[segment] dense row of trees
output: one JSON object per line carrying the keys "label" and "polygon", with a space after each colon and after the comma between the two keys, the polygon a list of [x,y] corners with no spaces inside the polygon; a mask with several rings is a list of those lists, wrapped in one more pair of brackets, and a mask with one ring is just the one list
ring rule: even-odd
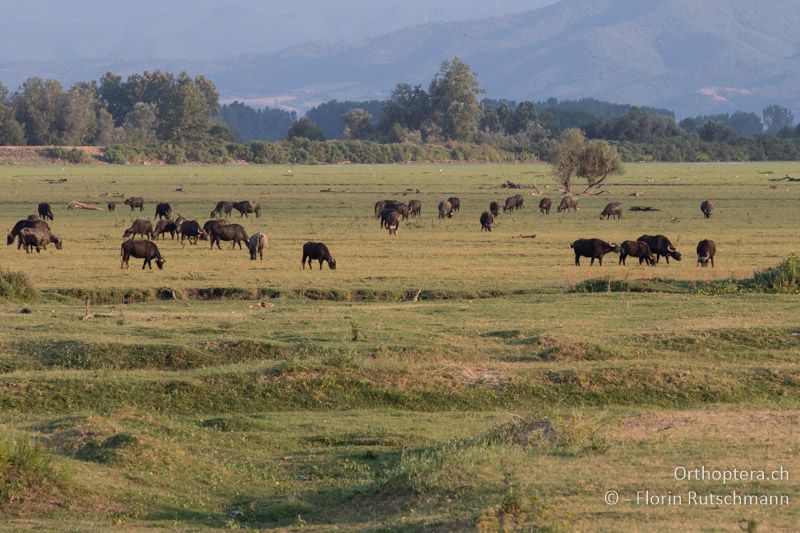
{"label": "dense row of trees", "polygon": [[[367,142],[369,156],[356,155],[362,160],[396,159],[397,148],[392,154],[379,150],[378,145],[457,143],[461,146],[487,146],[523,159],[534,155],[556,162],[560,144],[579,129],[589,157],[616,149],[624,160],[694,161],[723,160],[797,159],[800,152],[800,126],[795,127],[792,111],[777,105],[767,106],[761,115],[743,112],[690,117],[678,122],[669,110],[608,103],[592,99],[559,101],[554,99],[538,102],[479,99],[483,91],[469,66],[457,58],[444,62],[427,86],[399,83],[386,101],[330,101],[313,108],[300,119],[292,112],[272,109],[257,110],[237,102],[220,107],[218,90],[207,77],[157,71],[131,75],[126,79],[110,73],[95,82],[82,82],[65,89],[58,81],[30,78],[14,93],[0,85],[0,144],[113,146],[108,159],[118,163],[152,156],[169,160],[225,161],[243,154],[245,160],[257,160],[236,144],[290,139],[283,147],[294,147],[300,142],[333,139]],[[303,159],[285,153],[295,150],[286,148],[279,159]],[[482,150],[469,148],[468,154],[481,154]],[[345,158],[350,149],[337,148]],[[322,160],[339,158],[326,154]]]}
{"label": "dense row of trees", "polygon": [[219,110],[219,95],[213,82],[202,76],[192,78],[184,73],[178,76],[166,72],[157,71],[131,75],[125,80],[111,73],[104,75],[99,82],[79,82],[66,90],[57,80],[27,79],[17,92],[11,93],[0,84],[0,144],[19,145],[109,145],[125,143],[139,145],[163,142],[181,145],[205,141],[216,136],[222,139],[233,138],[223,123],[214,120]]}

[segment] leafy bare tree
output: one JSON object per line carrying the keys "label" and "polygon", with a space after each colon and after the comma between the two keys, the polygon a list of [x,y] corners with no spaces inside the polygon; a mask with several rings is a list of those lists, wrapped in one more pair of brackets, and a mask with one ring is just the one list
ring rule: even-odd
{"label": "leafy bare tree", "polygon": [[608,176],[622,172],[620,155],[616,149],[606,141],[600,140],[593,140],[587,141],[582,131],[575,129],[568,129],[563,132],[552,153],[550,162],[552,166],[555,180],[566,194],[573,194],[574,178],[579,177],[584,179],[586,183],[584,190],[578,193],[592,195],[601,194]]}

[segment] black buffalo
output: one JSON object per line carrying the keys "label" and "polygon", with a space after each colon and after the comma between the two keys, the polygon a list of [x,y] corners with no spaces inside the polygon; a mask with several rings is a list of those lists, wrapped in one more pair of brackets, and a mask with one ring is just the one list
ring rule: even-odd
{"label": "black buffalo", "polygon": [[38,204],[38,215],[44,220],[54,220],[54,218],[51,207],[47,202],[42,202]]}
{"label": "black buffalo", "polygon": [[513,196],[506,199],[503,209],[504,212],[515,210],[523,208],[524,204],[524,197],[519,194]]}
{"label": "black buffalo", "polygon": [[261,214],[261,207],[260,203],[248,200],[244,201],[236,202],[233,206],[233,208],[240,212],[240,217],[248,217],[249,214],[255,214],[256,218],[260,218]]}
{"label": "black buffalo", "polygon": [[141,213],[143,210],[144,201],[142,197],[130,197],[124,200],[124,204],[130,206],[132,212],[135,208],[139,208]]}
{"label": "black buffalo", "polygon": [[646,242],[651,250],[656,256],[656,262],[660,262],[660,257],[664,256],[668,265],[670,258],[680,261],[682,260],[682,255],[674,246],[668,238],[662,235],[657,235],[653,236],[647,235],[642,235],[636,240]]}
{"label": "black buffalo", "polygon": [[388,230],[390,235],[396,235],[399,228],[400,220],[401,222],[402,217],[401,213],[397,211],[388,211],[382,219],[383,224]]}
{"label": "black buffalo", "polygon": [[714,267],[714,259],[716,252],[716,245],[714,241],[706,239],[699,242],[696,249],[698,259],[696,265],[706,267],[710,261],[712,268]]}
{"label": "black buffalo", "polygon": [[251,260],[255,260],[258,255],[262,261],[263,259],[263,250],[269,248],[269,243],[267,235],[260,232],[257,232],[251,236],[248,242],[248,247]]}
{"label": "black buffalo", "polygon": [[159,220],[156,225],[153,231],[153,239],[157,240],[160,236],[165,239],[165,235],[168,233],[170,234],[173,241],[177,232],[177,226],[175,222],[166,218],[165,220]]}
{"label": "black buffalo", "polygon": [[242,244],[247,244],[249,239],[245,230],[241,225],[235,224],[216,224],[211,227],[211,231],[209,237],[211,244],[211,249],[215,243],[220,250],[220,241],[232,241],[232,250],[238,244],[240,249],[242,249]]}
{"label": "black buffalo", "polygon": [[421,209],[422,205],[420,200],[411,200],[408,204],[409,216],[414,217],[421,215]]}
{"label": "black buffalo", "polygon": [[545,197],[540,200],[540,201],[538,205],[539,209],[542,214],[547,214],[549,215],[552,204],[552,202],[550,198]]}
{"label": "black buffalo", "polygon": [[155,212],[155,218],[159,219],[165,218],[170,220],[172,212],[171,204],[163,202],[157,204]]}
{"label": "black buffalo", "polygon": [[639,264],[641,265],[645,262],[652,266],[656,264],[656,258],[647,243],[640,241],[625,240],[620,246],[619,264],[625,265],[627,256],[635,257],[639,259]]}
{"label": "black buffalo", "polygon": [[568,195],[563,197],[556,212],[560,213],[564,211],[568,212],[571,208],[573,211],[577,211],[578,207],[578,200],[574,197]]}
{"label": "black buffalo", "polygon": [[580,266],[580,257],[587,257],[592,259],[590,263],[592,266],[596,258],[602,267],[603,255],[613,252],[620,253],[620,247],[615,243],[609,243],[600,239],[594,238],[588,239],[579,239],[573,242],[570,246],[574,251],[575,255],[575,265]]}
{"label": "black buffalo", "polygon": [[460,198],[456,197],[451,197],[447,199],[450,203],[452,207],[453,212],[459,212],[460,210]]}
{"label": "black buffalo", "polygon": [[34,248],[38,254],[42,249],[46,249],[48,244],[53,243],[58,250],[62,250],[62,240],[58,237],[48,230],[33,228],[23,228],[19,234],[19,239],[20,243],[24,248],[26,253],[30,253]]}
{"label": "black buffalo", "polygon": [[211,212],[210,214],[210,218],[214,218],[216,216],[220,216],[224,215],[230,217],[232,213],[234,206],[234,202],[230,201],[219,201]]}
{"label": "black buffalo", "polygon": [[[18,221],[7,236],[7,245],[11,245],[18,236],[21,230],[25,228],[30,228],[41,229],[49,231],[50,229],[49,225],[44,221],[39,219],[33,220],[27,219]],[[18,250],[22,245],[21,241],[18,245]]]}
{"label": "black buffalo", "polygon": [[186,238],[190,245],[197,244],[198,239],[204,240],[205,232],[203,228],[201,228],[198,222],[193,220],[183,220],[178,227],[181,237],[181,245]]}
{"label": "black buffalo", "polygon": [[309,268],[313,270],[312,264],[312,260],[319,260],[319,268],[321,271],[323,262],[326,260],[331,270],[336,270],[336,261],[331,255],[326,245],[321,242],[308,242],[303,245],[303,256],[301,262],[302,268],[305,269],[306,263],[307,261]]}
{"label": "black buffalo", "polygon": [[438,207],[439,219],[452,218],[453,213],[452,204],[448,200],[444,200],[439,203]]}
{"label": "black buffalo", "polygon": [[144,238],[153,239],[153,226],[150,220],[138,219],[133,222],[131,227],[125,230],[123,234],[123,239],[134,238],[138,233]]}
{"label": "black buffalo", "polygon": [[481,231],[487,231],[492,232],[492,226],[494,222],[494,216],[491,212],[485,211],[481,214],[480,219],[481,227]]}
{"label": "black buffalo", "polygon": [[711,218],[711,217],[713,213],[713,207],[714,207],[712,202],[708,200],[706,200],[701,203],[700,208],[701,212],[704,214],[705,218]]}
{"label": "black buffalo", "polygon": [[601,213],[600,216],[601,219],[605,218],[607,221],[610,217],[618,220],[621,219],[622,211],[622,204],[619,202],[613,202],[607,204]]}
{"label": "black buffalo", "polygon": [[500,206],[498,202],[494,201],[492,201],[489,205],[489,212],[496,218],[499,214],[500,210]]}
{"label": "black buffalo", "polygon": [[116,202],[111,201],[113,202],[107,202],[107,208],[109,212],[113,212],[116,211]]}
{"label": "black buffalo", "polygon": [[144,270],[146,266],[152,269],[151,262],[154,258],[159,269],[162,269],[166,261],[161,255],[156,244],[148,240],[138,241],[131,239],[122,243],[121,248],[121,263],[120,268],[129,268],[129,257],[140,258],[144,259],[142,269]]}

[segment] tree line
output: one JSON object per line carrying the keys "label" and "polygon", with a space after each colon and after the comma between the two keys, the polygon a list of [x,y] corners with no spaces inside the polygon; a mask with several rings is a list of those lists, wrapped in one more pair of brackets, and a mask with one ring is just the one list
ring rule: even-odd
{"label": "tree line", "polygon": [[[444,61],[427,86],[398,83],[386,101],[329,101],[310,110],[299,120],[294,112],[275,109],[255,109],[238,102],[220,106],[218,90],[209,78],[158,71],[138,73],[125,78],[109,72],[97,81],[77,83],[66,89],[57,80],[27,79],[15,93],[0,85],[0,145],[108,145],[106,160],[113,162],[135,161],[152,157],[172,162],[188,161],[221,162],[233,159],[261,160],[263,148],[259,141],[283,141],[267,158],[280,162],[297,162],[320,157],[323,162],[353,161],[394,162],[401,153],[412,158],[427,152],[433,159],[443,155],[432,146],[459,146],[457,157],[470,159],[507,152],[514,159],[541,158],[553,162],[565,132],[578,129],[597,154],[599,145],[588,141],[605,141],[625,160],[683,161],[800,159],[800,126],[795,126],[792,111],[777,105],[767,106],[761,115],[743,112],[692,117],[677,122],[670,110],[608,103],[593,99],[529,101],[481,99],[483,91],[474,72],[460,58]],[[327,139],[338,139],[336,148],[306,150],[306,141],[323,142]],[[415,153],[393,147],[406,144],[424,147]]]}

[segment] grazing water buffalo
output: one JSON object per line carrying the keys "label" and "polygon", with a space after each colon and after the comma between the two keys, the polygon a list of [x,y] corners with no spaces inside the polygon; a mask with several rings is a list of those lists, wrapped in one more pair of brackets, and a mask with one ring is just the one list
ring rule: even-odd
{"label": "grazing water buffalo", "polygon": [[518,194],[513,196],[506,199],[503,209],[504,212],[515,210],[523,208],[524,204],[524,197]]}
{"label": "grazing water buffalo", "polygon": [[165,234],[169,233],[174,241],[178,229],[176,224],[174,221],[167,219],[163,220],[159,220],[157,223],[153,232],[154,240],[158,240],[159,236],[165,239]]}
{"label": "grazing water buffalo", "polygon": [[303,256],[301,262],[302,268],[305,269],[306,263],[307,261],[309,268],[313,270],[312,260],[319,260],[319,268],[321,271],[323,262],[327,260],[330,270],[336,270],[336,261],[331,255],[326,245],[321,242],[308,242],[303,245]]}
{"label": "grazing water buffalo", "polygon": [[499,214],[500,210],[500,206],[498,202],[494,201],[492,201],[489,205],[489,212],[496,218]]}
{"label": "grazing water buffalo", "polygon": [[392,200],[378,200],[374,205],[374,213],[376,218],[380,218],[381,213],[387,206],[387,204],[395,204],[399,202]]}
{"label": "grazing water buffalo", "polygon": [[711,217],[713,213],[713,204],[710,200],[706,200],[701,203],[700,208],[701,212],[704,214],[705,218],[711,218]]}
{"label": "grazing water buffalo", "polygon": [[133,222],[131,227],[125,230],[123,234],[123,239],[134,238],[138,234],[142,235],[142,238],[153,238],[153,228],[152,223],[148,220],[138,219]]}
{"label": "grazing water buffalo", "polygon": [[23,228],[19,234],[20,245],[24,246],[26,253],[30,253],[34,248],[38,254],[42,249],[46,249],[48,244],[53,243],[58,250],[62,250],[62,240],[47,230],[35,228]]}
{"label": "grazing water buffalo", "polygon": [[245,230],[241,225],[235,224],[217,224],[212,226],[209,236],[212,250],[215,243],[221,251],[220,241],[232,241],[232,248],[233,250],[238,243],[240,249],[242,249],[242,243],[247,244],[249,239]]}
{"label": "grazing water buffalo", "polygon": [[573,242],[570,246],[574,251],[575,255],[575,265],[580,266],[580,257],[587,257],[592,259],[590,263],[592,266],[596,258],[602,267],[603,255],[613,252],[620,253],[620,247],[615,243],[609,243],[600,239],[594,238],[588,239],[579,239]]}
{"label": "grazing water buffalo", "polygon": [[494,215],[487,211],[486,211],[481,214],[480,219],[481,227],[481,231],[487,231],[492,232],[492,226],[494,222]]}
{"label": "grazing water buffalo", "polygon": [[211,212],[210,214],[210,218],[214,218],[216,216],[220,216],[224,215],[230,217],[232,213],[234,206],[234,202],[230,201],[219,201]]}
{"label": "grazing water buffalo", "polygon": [[421,215],[421,209],[422,205],[420,200],[411,200],[408,204],[409,216],[414,217]]}
{"label": "grazing water buffalo", "polygon": [[660,262],[661,255],[665,257],[667,264],[669,264],[669,259],[672,258],[678,261],[682,261],[682,256],[673,245],[669,239],[662,235],[651,236],[649,235],[642,235],[636,241],[642,241],[647,243],[651,250],[656,256],[656,263]]}
{"label": "grazing water buffalo", "polygon": [[210,235],[211,229],[214,225],[219,225],[217,224],[225,225],[229,224],[229,221],[222,219],[213,219],[206,221],[203,227],[204,232],[208,235]]}
{"label": "grazing water buffalo", "polygon": [[166,261],[161,255],[156,244],[148,240],[138,241],[131,239],[122,243],[121,248],[121,263],[120,268],[129,268],[129,257],[140,258],[144,259],[142,270],[147,266],[152,270],[152,266],[151,262],[154,258],[159,269],[162,269]]}
{"label": "grazing water buffalo", "polygon": [[55,220],[52,212],[51,207],[48,203],[44,202],[38,204],[38,215],[44,220]]}
{"label": "grazing water buffalo", "polygon": [[447,200],[444,200],[439,203],[438,208],[438,214],[439,212],[438,218],[441,219],[448,218],[452,218],[453,211],[451,203]]}
{"label": "grazing water buffalo", "polygon": [[641,265],[645,262],[652,266],[656,264],[656,258],[646,242],[626,240],[620,246],[619,264],[625,265],[627,256],[635,257],[639,259],[639,264]]}
{"label": "grazing water buffalo", "polygon": [[111,201],[113,202],[107,202],[107,209],[109,212],[113,212],[116,211],[116,202]]}
{"label": "grazing water buffalo", "polygon": [[707,267],[710,261],[712,268],[714,267],[714,259],[716,252],[716,245],[714,241],[706,239],[699,242],[696,250],[698,259],[697,260],[697,265],[700,266]]}
{"label": "grazing water buffalo", "polygon": [[459,212],[460,210],[460,198],[456,197],[451,197],[447,199],[450,203],[452,207],[453,212]]}
{"label": "grazing water buffalo", "polygon": [[396,211],[388,211],[385,215],[382,220],[385,226],[388,230],[390,235],[396,235],[399,227],[400,222],[402,217],[400,212]]}
{"label": "grazing water buffalo", "polygon": [[124,200],[124,204],[130,206],[132,212],[135,208],[139,208],[142,213],[144,202],[142,197],[130,197]]}
{"label": "grazing water buffalo", "polygon": [[575,197],[567,195],[563,197],[556,212],[560,213],[564,211],[568,212],[571,208],[572,209],[577,212],[578,206],[578,201]]}
{"label": "grazing water buffalo", "polygon": [[205,232],[200,226],[199,223],[193,220],[183,220],[178,227],[181,237],[181,244],[183,244],[185,238],[188,240],[190,245],[196,245],[198,240],[204,240]]}
{"label": "grazing water buffalo", "polygon": [[157,204],[155,212],[155,218],[159,219],[165,218],[170,220],[172,212],[171,204],[163,202]]}
{"label": "grazing water buffalo", "polygon": [[[22,229],[27,228],[43,229],[49,231],[50,229],[48,224],[42,220],[39,219],[35,220],[19,220],[7,235],[7,245],[11,245],[18,236]],[[21,240],[18,244],[18,249],[22,247]]]}
{"label": "grazing water buffalo", "polygon": [[248,215],[252,213],[256,215],[256,218],[260,218],[261,214],[261,207],[260,203],[247,200],[245,201],[236,202],[233,206],[236,210],[240,212],[240,217],[248,217]]}
{"label": "grazing water buffalo", "polygon": [[552,202],[550,198],[545,197],[540,200],[540,201],[538,205],[540,212],[540,213],[549,215],[550,210],[552,205]]}
{"label": "grazing water buffalo", "polygon": [[251,236],[248,242],[248,247],[251,260],[256,260],[257,254],[263,261],[263,250],[269,248],[269,243],[267,235],[260,232],[257,232]]}
{"label": "grazing water buffalo", "polygon": [[613,202],[606,205],[600,215],[600,219],[604,218],[607,220],[610,218],[614,218],[618,220],[621,218],[622,210],[622,204],[619,202]]}

